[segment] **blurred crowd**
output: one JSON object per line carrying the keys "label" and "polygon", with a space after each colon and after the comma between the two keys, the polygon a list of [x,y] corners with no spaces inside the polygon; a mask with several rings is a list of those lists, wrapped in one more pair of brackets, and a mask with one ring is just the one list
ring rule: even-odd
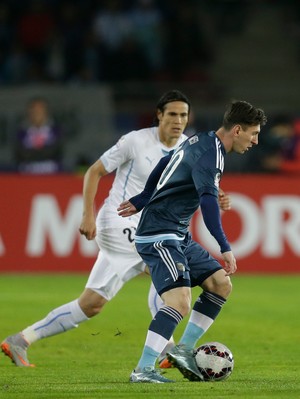
{"label": "blurred crowd", "polygon": [[227,167],[227,171],[233,173],[255,173],[278,174],[300,174],[300,118],[292,115],[284,114],[279,114],[269,118],[267,125],[263,128],[259,138],[259,145],[253,148],[244,156],[242,160],[237,156],[232,155],[228,158]]}
{"label": "blurred crowd", "polygon": [[269,121],[269,125],[265,132],[261,134],[259,146],[258,146],[250,151],[246,167],[249,172],[280,173],[300,173],[300,118],[295,118],[289,115],[284,114],[282,115],[278,115]]}
{"label": "blurred crowd", "polygon": [[[261,0],[163,0],[1,0],[0,5],[0,84],[8,85],[35,82],[93,82],[97,81],[114,82],[129,80],[171,80],[175,81],[192,80],[202,81],[209,79],[209,66],[214,62],[216,41],[221,35],[238,34],[247,26],[247,19],[253,8]],[[281,4],[284,31],[300,42],[299,22],[300,18],[299,1],[265,0],[271,7]]]}
{"label": "blurred crowd", "polygon": [[[179,83],[187,81],[210,82],[210,66],[215,62],[215,42],[220,35],[240,35],[247,24],[247,19],[254,2],[250,0],[98,0],[0,0],[0,86],[11,87],[26,84],[45,83],[84,84],[102,82],[111,84],[136,81],[167,81]],[[63,129],[56,124],[45,98],[34,98],[27,105],[26,116],[15,135],[14,159],[20,172],[33,173],[38,170],[51,173],[63,170]],[[260,145],[249,152],[242,162],[234,157],[227,163],[228,172],[300,173],[300,119],[293,115],[278,115],[270,118],[260,138]],[[269,0],[271,6],[281,4],[285,32],[300,42],[300,1]],[[195,129],[202,129],[201,120]]]}
{"label": "blurred crowd", "polygon": [[41,97],[37,97],[31,99],[27,105],[25,116],[20,125],[15,136],[15,140],[14,157],[18,172],[32,174],[49,174],[63,171],[63,139],[61,129],[52,117],[47,100]]}
{"label": "blurred crowd", "polygon": [[214,60],[214,44],[217,34],[239,33],[243,27],[247,12],[247,1],[235,0],[228,1],[220,0],[209,1],[179,0],[47,0],[0,0],[0,83],[8,85],[36,82],[78,82],[82,83],[99,81],[114,82],[133,80],[170,80],[174,81],[193,80],[203,81],[209,78],[209,67]]}
{"label": "blurred crowd", "polygon": [[[64,149],[66,142],[64,135],[64,126],[59,124],[53,115],[47,100],[42,97],[34,97],[27,103],[23,118],[15,134],[13,156],[15,167],[13,171],[30,174],[48,174],[68,171],[64,164]],[[242,157],[238,154],[231,154],[228,158],[226,164],[226,172],[235,173],[295,174],[300,174],[300,117],[283,114],[270,118],[267,124],[259,135],[259,145],[253,148]],[[205,130],[201,121],[197,122],[191,117],[189,125],[185,133],[189,136],[198,131]],[[79,159],[74,167],[73,172],[84,173],[90,163],[85,157]]]}

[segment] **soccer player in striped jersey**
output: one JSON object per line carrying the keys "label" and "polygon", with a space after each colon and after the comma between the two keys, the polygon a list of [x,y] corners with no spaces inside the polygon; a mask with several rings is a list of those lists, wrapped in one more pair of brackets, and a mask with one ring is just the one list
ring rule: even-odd
{"label": "soccer player in striped jersey", "polygon": [[[192,381],[201,381],[202,377],[197,367],[193,349],[199,339],[215,320],[226,301],[232,289],[230,277],[237,269],[236,260],[222,227],[218,202],[219,181],[223,173],[225,154],[233,151],[242,154],[258,143],[259,130],[266,122],[264,111],[244,101],[236,101],[231,103],[224,115],[222,126],[218,130],[193,135],[180,145],[168,163],[169,157],[162,159],[150,175],[143,193],[124,202],[118,208],[120,216],[129,216],[136,213],[148,202],[142,213],[135,237],[135,245],[144,262],[148,265],[153,283],[164,303],[153,319],[149,327],[143,352],[137,366],[130,376],[130,382],[168,383],[172,381],[162,375],[155,367],[156,361],[178,324],[190,312],[191,287],[198,286],[202,288],[202,292],[194,304],[188,323],[178,345],[171,349],[167,355],[168,359],[185,377]],[[219,244],[224,267],[199,244],[193,240],[188,230],[190,221],[199,205],[207,228]]]}

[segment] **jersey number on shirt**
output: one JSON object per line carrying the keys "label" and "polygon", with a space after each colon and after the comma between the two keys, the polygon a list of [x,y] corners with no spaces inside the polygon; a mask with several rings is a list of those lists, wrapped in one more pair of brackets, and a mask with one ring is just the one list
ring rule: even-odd
{"label": "jersey number on shirt", "polygon": [[134,241],[134,237],[136,229],[135,227],[130,227],[132,228],[127,228],[123,229],[123,233],[128,235],[127,236],[127,237],[130,243],[132,243]]}

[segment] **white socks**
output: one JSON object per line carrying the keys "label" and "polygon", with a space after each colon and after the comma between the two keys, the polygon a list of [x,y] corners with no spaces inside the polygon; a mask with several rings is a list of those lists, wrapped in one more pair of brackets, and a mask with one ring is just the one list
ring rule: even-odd
{"label": "white socks", "polygon": [[21,332],[28,343],[31,344],[36,341],[40,339],[48,337],[67,331],[76,327],[78,327],[78,324],[89,319],[84,313],[81,309],[78,303],[78,299],[61,306],[53,310],[43,319],[26,328]]}

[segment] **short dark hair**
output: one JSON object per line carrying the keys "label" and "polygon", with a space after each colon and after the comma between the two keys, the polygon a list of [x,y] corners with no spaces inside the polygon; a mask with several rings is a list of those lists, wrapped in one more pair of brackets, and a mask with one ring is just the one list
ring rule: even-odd
{"label": "short dark hair", "polygon": [[[191,105],[189,100],[185,94],[178,90],[173,89],[167,92],[162,95],[157,104],[156,108],[163,113],[167,104],[172,102],[179,101],[186,103],[188,106],[188,113],[190,113],[190,111]],[[156,116],[154,121],[156,125],[158,124],[158,120]]]}
{"label": "short dark hair", "polygon": [[223,120],[223,127],[228,130],[237,124],[249,126],[262,125],[260,126],[266,125],[267,119],[263,110],[259,108],[256,108],[249,103],[245,101],[232,101],[228,107],[224,115]]}

